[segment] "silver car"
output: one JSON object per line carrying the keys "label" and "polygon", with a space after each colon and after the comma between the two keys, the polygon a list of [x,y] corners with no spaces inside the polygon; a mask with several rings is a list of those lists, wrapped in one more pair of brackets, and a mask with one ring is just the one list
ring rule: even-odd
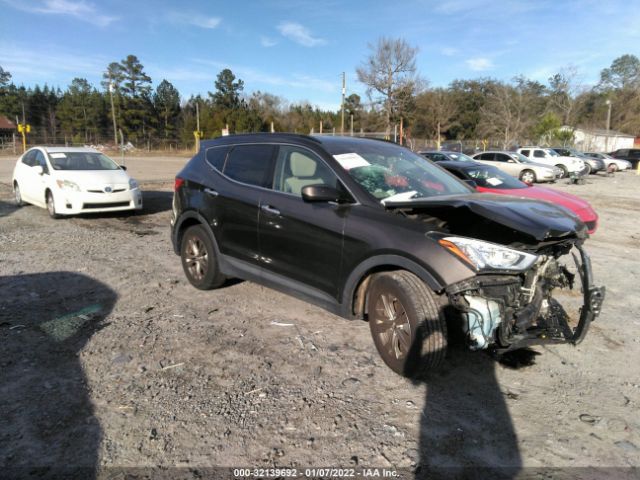
{"label": "silver car", "polygon": [[472,157],[477,162],[493,166],[508,174],[517,178],[526,183],[547,182],[552,182],[562,176],[562,171],[556,167],[535,163],[525,156],[519,153],[510,151],[488,151],[474,154]]}

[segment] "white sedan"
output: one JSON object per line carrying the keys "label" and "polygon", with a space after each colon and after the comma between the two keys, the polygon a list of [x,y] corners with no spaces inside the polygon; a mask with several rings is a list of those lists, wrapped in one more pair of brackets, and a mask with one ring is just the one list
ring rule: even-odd
{"label": "white sedan", "polygon": [[142,209],[142,194],[136,181],[125,172],[125,167],[121,166],[99,151],[89,148],[55,147],[34,147],[25,152],[17,161],[13,174],[13,185],[16,204],[30,203],[47,209],[51,217],[56,218],[62,215],[69,215],[93,212],[106,212]]}
{"label": "white sedan", "polygon": [[626,170],[631,169],[631,164],[628,160],[617,159],[605,153],[600,153],[593,152],[589,153],[585,153],[585,155],[597,158],[603,160],[607,166],[608,169],[615,171],[622,171]]}

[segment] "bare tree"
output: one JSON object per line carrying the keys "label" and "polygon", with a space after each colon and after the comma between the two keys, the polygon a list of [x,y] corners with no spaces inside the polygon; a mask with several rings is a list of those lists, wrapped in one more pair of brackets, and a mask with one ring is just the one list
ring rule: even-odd
{"label": "bare tree", "polygon": [[390,132],[392,119],[398,114],[402,114],[408,104],[412,99],[419,82],[419,78],[416,74],[416,57],[418,49],[409,45],[405,40],[381,37],[375,45],[369,44],[370,54],[364,63],[356,70],[359,81],[367,85],[367,93],[371,99],[374,94],[382,104],[385,115],[386,133]]}
{"label": "bare tree", "polygon": [[497,81],[490,89],[485,103],[481,108],[481,118],[479,128],[482,135],[499,140],[502,144],[502,148],[507,148],[517,140],[521,138],[531,123],[531,118],[528,112],[527,98],[522,89]]}
{"label": "bare tree", "polygon": [[549,108],[559,113],[563,124],[568,125],[575,125],[575,115],[576,99],[584,90],[578,70],[575,66],[569,65],[548,79],[549,85]]}

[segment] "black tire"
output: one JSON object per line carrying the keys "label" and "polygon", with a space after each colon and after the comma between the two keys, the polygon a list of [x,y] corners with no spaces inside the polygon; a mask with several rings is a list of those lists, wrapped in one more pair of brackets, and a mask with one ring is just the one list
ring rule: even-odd
{"label": "black tire", "polygon": [[558,178],[566,178],[568,175],[568,170],[564,165],[560,164],[556,165],[556,167],[560,169],[562,172],[561,176]]}
{"label": "black tire", "polygon": [[617,164],[613,163],[611,163],[607,166],[607,170],[615,173],[616,172],[618,171],[618,167]]}
{"label": "black tire", "polygon": [[14,182],[14,198],[15,204],[17,207],[21,207],[25,205],[24,201],[22,199],[20,190],[19,186],[17,182]]}
{"label": "black tire", "polygon": [[521,172],[520,176],[520,180],[526,183],[528,183],[532,184],[536,182],[537,182],[537,177],[534,171],[532,170],[526,169]]}
{"label": "black tire", "polygon": [[408,271],[396,271],[377,274],[373,279],[368,291],[367,306],[369,324],[374,343],[384,362],[395,372],[401,375],[412,378],[420,377],[429,371],[435,370],[444,360],[447,347],[447,335],[446,322],[439,308],[434,295],[418,277]]}
{"label": "black tire", "polygon": [[[581,174],[585,176],[586,176],[592,173],[592,169],[590,165],[587,163],[585,163],[585,167],[584,168],[580,173]],[[593,172],[594,174],[597,172]]]}
{"label": "black tire", "polygon": [[194,225],[187,229],[182,237],[180,252],[183,269],[188,280],[193,286],[201,290],[209,290],[220,286],[225,282],[226,278],[220,271],[215,249],[212,241],[204,226],[200,225]]}
{"label": "black tire", "polygon": [[51,191],[47,191],[46,194],[46,205],[49,216],[53,219],[59,219],[60,215],[56,213],[55,207],[55,203]]}

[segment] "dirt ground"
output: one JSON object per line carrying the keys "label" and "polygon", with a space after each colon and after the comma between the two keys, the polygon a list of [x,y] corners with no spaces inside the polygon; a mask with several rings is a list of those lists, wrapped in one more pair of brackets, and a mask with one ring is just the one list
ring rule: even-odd
{"label": "dirt ground", "polygon": [[557,184],[553,187],[588,199],[600,215],[600,229],[587,243],[597,281],[608,288],[603,312],[581,345],[537,347],[533,353],[512,358],[513,364],[498,363],[486,354],[452,350],[444,368],[425,382],[413,383],[392,373],[378,357],[366,323],[343,320],[318,308],[250,282],[233,282],[219,290],[204,293],[189,286],[170,244],[169,227],[172,179],[186,159],[173,157],[134,159],[127,163],[130,173],[143,183],[145,208],[139,215],[103,215],[51,220],[44,209],[28,206],[17,209],[11,202],[10,176],[15,159],[0,156],[0,412],[0,468],[15,475],[59,473],[61,468],[84,467],[82,477],[121,478],[113,474],[116,468],[142,467],[187,478],[202,478],[209,467],[298,467],[344,467],[363,477],[365,468],[388,468],[407,477],[437,467],[448,473],[473,472],[498,478],[522,477],[549,478],[636,478],[640,464],[640,260],[640,175],[591,176],[587,185]]}

